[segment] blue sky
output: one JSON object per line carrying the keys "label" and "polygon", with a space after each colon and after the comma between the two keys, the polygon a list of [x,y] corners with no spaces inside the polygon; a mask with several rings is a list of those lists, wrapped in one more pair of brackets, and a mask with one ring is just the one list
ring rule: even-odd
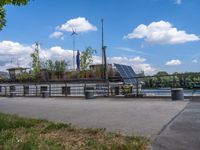
{"label": "blue sky", "polygon": [[[101,18],[105,19],[105,43],[108,47],[107,51],[108,59],[111,63],[115,62],[128,64],[133,66],[136,71],[144,70],[149,75],[161,70],[171,72],[199,71],[200,57],[200,38],[199,40],[200,31],[199,27],[200,1],[198,0],[65,0],[51,1],[33,0],[28,5],[22,7],[6,6],[7,18],[7,26],[0,33],[0,65],[2,70],[11,65],[17,64],[24,65],[24,62],[28,62],[27,58],[32,48],[35,41],[39,41],[43,50],[42,54],[44,58],[61,59],[58,55],[62,55],[62,59],[67,59],[71,60],[72,39],[70,35],[69,25],[74,23],[78,31],[78,35],[76,38],[76,46],[80,51],[84,50],[87,46],[91,46],[98,51],[95,62],[100,62],[101,50]],[[12,49],[9,52],[8,47]],[[27,51],[27,55],[23,54]],[[30,63],[25,64],[30,66]],[[58,33],[53,35],[56,31]]]}

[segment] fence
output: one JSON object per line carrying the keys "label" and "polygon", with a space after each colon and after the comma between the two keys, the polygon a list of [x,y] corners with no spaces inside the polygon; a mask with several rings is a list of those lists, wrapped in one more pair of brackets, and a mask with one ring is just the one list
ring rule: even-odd
{"label": "fence", "polygon": [[[121,82],[114,83],[110,82],[100,82],[92,83],[84,82],[80,83],[72,82],[74,83],[62,82],[56,83],[52,82],[32,83],[0,83],[0,96],[14,96],[35,97],[39,97],[43,95],[44,93],[50,97],[76,97],[80,96],[80,97],[85,95],[85,90],[88,88],[94,90],[94,95],[98,97],[109,97],[116,96],[137,97],[167,97],[171,96],[171,88],[165,88],[158,86],[156,86],[152,88],[145,86],[145,84],[141,82],[142,80],[143,79],[139,78],[137,84],[132,86],[129,85],[125,85]],[[184,89],[184,95],[187,96],[200,96],[200,90],[199,88],[197,89]]]}
{"label": "fence", "polygon": [[[115,88],[113,84],[110,84],[106,82],[104,83],[32,83],[14,84],[10,83],[4,84],[0,84],[0,96],[9,96],[12,94],[16,96],[31,96],[29,97],[41,96],[44,92],[48,94],[48,96],[53,97],[57,97],[76,96],[84,96],[85,94],[85,89],[89,87],[90,88],[94,90],[95,96],[109,96],[113,94],[113,88]],[[119,86],[120,84],[116,85]]]}

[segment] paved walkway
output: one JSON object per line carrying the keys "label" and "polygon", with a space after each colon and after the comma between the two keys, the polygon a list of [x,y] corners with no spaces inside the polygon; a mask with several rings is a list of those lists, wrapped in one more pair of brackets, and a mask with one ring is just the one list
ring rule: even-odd
{"label": "paved walkway", "polygon": [[200,150],[200,103],[196,102],[191,102],[173,121],[171,121],[164,131],[155,139],[155,143],[153,145],[154,149],[157,150]]}
{"label": "paved walkway", "polygon": [[147,99],[106,99],[87,100],[81,99],[73,99],[51,98],[44,99],[40,98],[0,98],[0,112],[15,114],[28,117],[48,119],[54,121],[60,121],[64,122],[71,123],[76,126],[83,128],[105,128],[111,132],[116,132],[128,135],[142,135],[153,138],[158,134],[163,127],[165,125],[186,106],[188,102],[184,101],[178,101],[174,102],[160,99],[161,100]]}

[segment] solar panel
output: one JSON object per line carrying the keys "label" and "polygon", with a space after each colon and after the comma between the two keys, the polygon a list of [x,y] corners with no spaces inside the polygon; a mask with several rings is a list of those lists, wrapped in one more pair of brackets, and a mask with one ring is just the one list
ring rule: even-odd
{"label": "solar panel", "polygon": [[134,78],[136,77],[136,73],[134,71],[131,66],[124,65],[118,64],[114,64],[123,80],[125,84],[134,84],[138,81]]}

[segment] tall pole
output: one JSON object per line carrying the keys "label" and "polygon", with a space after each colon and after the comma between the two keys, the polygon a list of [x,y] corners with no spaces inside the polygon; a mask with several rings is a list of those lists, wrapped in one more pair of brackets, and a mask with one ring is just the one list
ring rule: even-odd
{"label": "tall pole", "polygon": [[105,72],[104,67],[105,67],[104,64],[104,21],[105,20],[101,19],[102,27],[102,78],[105,78],[105,73],[104,70]]}
{"label": "tall pole", "polygon": [[101,19],[102,25],[102,65],[103,73],[102,71],[103,75],[102,75],[105,80],[109,79],[108,78],[107,71],[107,66],[106,51],[106,46],[104,46],[104,21],[105,20]]}
{"label": "tall pole", "polygon": [[73,70],[75,70],[75,34],[73,34]]}
{"label": "tall pole", "polygon": [[[103,51],[104,43],[104,19],[101,19],[102,25],[102,49]],[[103,58],[103,54],[102,52],[102,56]],[[103,62],[103,61],[102,60],[102,62]]]}
{"label": "tall pole", "polygon": [[72,62],[73,70],[75,70],[75,37],[77,34],[75,31],[75,29],[74,31],[72,27],[72,32],[71,36],[73,37],[73,61]]}

